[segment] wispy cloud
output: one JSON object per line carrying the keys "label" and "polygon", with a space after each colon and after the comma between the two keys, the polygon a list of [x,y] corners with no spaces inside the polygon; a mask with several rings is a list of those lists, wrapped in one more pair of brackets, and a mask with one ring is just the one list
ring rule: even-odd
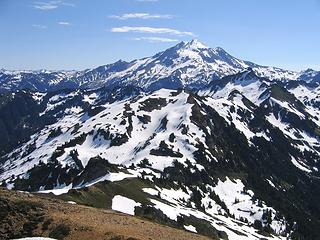
{"label": "wispy cloud", "polygon": [[53,0],[49,1],[38,1],[34,2],[34,8],[41,10],[52,10],[56,9],[60,6],[64,6],[75,7],[75,5],[73,3],[65,2],[61,0]]}
{"label": "wispy cloud", "polygon": [[52,10],[58,8],[58,5],[53,3],[54,2],[49,1],[51,2],[35,2],[34,4],[34,8],[41,10]]}
{"label": "wispy cloud", "polygon": [[136,19],[170,19],[174,17],[171,15],[152,14],[148,13],[125,13],[127,14],[117,15],[113,15],[108,17],[121,20]]}
{"label": "wispy cloud", "polygon": [[138,38],[133,38],[133,40],[140,41],[145,41],[153,43],[158,42],[163,42],[161,43],[168,42],[177,42],[180,40],[176,39],[167,38],[157,37],[136,37]]}
{"label": "wispy cloud", "polygon": [[120,33],[126,33],[131,32],[140,33],[144,33],[163,34],[168,34],[180,36],[195,36],[194,33],[190,32],[176,30],[176,29],[167,28],[163,28],[145,27],[134,27],[124,26],[122,27],[115,27],[111,29],[111,32]]}
{"label": "wispy cloud", "polygon": [[70,22],[62,21],[56,23],[63,26],[69,26],[72,24]]}
{"label": "wispy cloud", "polygon": [[47,26],[38,24],[33,24],[32,27],[39,29],[47,29]]}

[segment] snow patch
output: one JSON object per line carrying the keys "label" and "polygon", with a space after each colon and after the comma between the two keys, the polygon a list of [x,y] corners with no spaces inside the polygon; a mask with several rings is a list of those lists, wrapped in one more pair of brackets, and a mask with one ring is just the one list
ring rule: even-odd
{"label": "snow patch", "polygon": [[117,211],[131,215],[134,215],[135,211],[135,207],[141,206],[141,204],[129,198],[121,196],[122,195],[117,195],[113,197],[112,202],[112,209],[116,211]]}
{"label": "snow patch", "polygon": [[197,233],[197,231],[195,227],[191,225],[184,225],[184,228],[189,231],[196,233]]}

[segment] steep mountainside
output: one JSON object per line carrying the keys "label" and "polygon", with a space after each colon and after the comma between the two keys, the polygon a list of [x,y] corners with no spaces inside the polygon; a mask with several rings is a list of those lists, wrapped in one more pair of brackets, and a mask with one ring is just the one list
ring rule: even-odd
{"label": "steep mountainside", "polygon": [[[287,237],[294,239],[316,239],[319,234],[320,215],[319,144],[320,131],[318,114],[319,110],[318,88],[316,84],[309,83],[273,81],[257,76],[254,70],[248,70],[213,82],[196,93],[184,90],[173,90],[163,89],[148,93],[137,87],[104,88],[93,90],[61,91],[44,94],[21,91],[6,96],[0,106],[14,109],[13,104],[19,104],[18,98],[30,99],[34,115],[48,117],[38,129],[32,128],[28,138],[17,137],[11,144],[15,149],[2,147],[0,178],[3,185],[12,189],[61,194],[63,198],[92,206],[109,208],[144,217],[209,236],[233,239],[279,239]],[[23,125],[25,113],[16,116],[17,125]],[[4,124],[7,133],[13,131],[7,120]]]}
{"label": "steep mountainside", "polygon": [[[129,62],[121,61],[86,71],[0,71],[0,184],[10,189],[48,194],[52,193],[65,200],[100,208],[112,209],[199,234],[215,239],[318,239],[320,234],[320,84],[319,72],[310,69],[300,72],[289,71],[273,67],[262,66],[235,58],[220,48],[210,48],[194,40],[187,43],[183,42],[151,57]],[[25,227],[30,231],[30,224]]]}
{"label": "steep mountainside", "polygon": [[213,80],[243,71],[248,68],[252,68],[259,77],[266,77],[272,80],[301,80],[310,82],[317,78],[320,73],[310,69],[300,72],[295,72],[273,67],[262,66],[248,61],[244,61],[234,57],[221,48],[210,48],[196,40],[189,42],[182,42],[175,46],[153,56],[137,60],[130,62],[120,61],[93,69],[81,71],[63,71],[59,72],[45,71],[0,71],[0,92],[9,91],[13,91],[19,89],[28,89],[38,91],[49,91],[61,89],[94,89],[105,86],[113,87],[117,86],[132,85],[138,86],[150,90],[157,90],[163,88],[177,89],[182,87],[195,88],[202,88]]}

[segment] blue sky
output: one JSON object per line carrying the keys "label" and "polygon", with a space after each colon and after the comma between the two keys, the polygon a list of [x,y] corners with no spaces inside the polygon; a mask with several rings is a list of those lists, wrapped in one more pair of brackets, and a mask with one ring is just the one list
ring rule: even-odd
{"label": "blue sky", "polygon": [[0,0],[0,68],[13,69],[85,69],[113,62],[121,59],[129,61],[134,59],[152,55],[176,44],[180,41],[187,41],[195,38],[211,47],[221,46],[233,56],[261,64],[281,67],[296,70],[304,69],[309,67],[320,70],[320,0],[34,0]]}

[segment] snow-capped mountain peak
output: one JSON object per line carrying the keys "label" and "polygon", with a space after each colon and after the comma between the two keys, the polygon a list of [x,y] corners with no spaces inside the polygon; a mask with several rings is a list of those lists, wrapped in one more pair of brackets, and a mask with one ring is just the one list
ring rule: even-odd
{"label": "snow-capped mountain peak", "polygon": [[[310,69],[300,73],[272,67],[265,67],[233,57],[221,48],[208,48],[197,40],[186,43],[182,42],[153,56],[129,62],[120,61],[80,72],[52,71],[0,71],[0,90],[30,89],[43,91],[58,90],[51,92],[18,91],[1,94],[0,103],[0,185],[18,190],[60,194],[64,193],[69,197],[88,196],[91,187],[106,191],[108,198],[118,199],[120,192],[131,201],[140,203],[131,212],[142,217],[147,215],[186,229],[195,229],[199,234],[208,233],[227,239],[295,239],[296,231],[302,229],[301,234],[319,236],[319,227],[320,165],[320,86],[307,80],[320,74]],[[194,89],[172,90],[185,87]],[[120,210],[112,204],[112,209]]]}
{"label": "snow-capped mountain peak", "polygon": [[185,48],[194,49],[206,49],[210,48],[198,40],[196,39],[191,40],[190,42],[186,42],[185,44]]}
{"label": "snow-capped mountain peak", "polygon": [[308,82],[312,81],[319,76],[319,72],[310,70],[299,72],[291,71],[278,68],[259,65],[251,62],[242,60],[233,56],[220,47],[210,48],[196,39],[189,42],[181,42],[176,45],[153,56],[135,60],[130,62],[119,61],[88,70],[75,72],[59,71],[18,71],[10,72],[2,70],[0,78],[0,92],[22,89],[29,89],[39,91],[50,91],[60,89],[95,89],[101,87],[109,87],[133,85],[144,88],[147,90],[154,90],[162,88],[178,89],[179,88],[190,88],[201,89],[206,86],[212,81],[220,79],[226,76],[232,75],[250,68],[260,77],[266,77],[272,80],[288,81],[289,80],[302,80]]}

